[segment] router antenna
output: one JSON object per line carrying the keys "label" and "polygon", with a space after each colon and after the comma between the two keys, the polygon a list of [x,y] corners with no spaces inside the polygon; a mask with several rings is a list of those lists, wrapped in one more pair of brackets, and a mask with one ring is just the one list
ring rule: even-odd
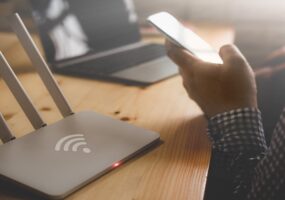
{"label": "router antenna", "polygon": [[6,143],[16,138],[12,135],[12,134],[2,114],[0,112],[0,138],[4,144],[5,143]]}
{"label": "router antenna", "polygon": [[49,92],[58,108],[63,116],[64,117],[66,117],[72,114],[73,114],[73,112],[70,106],[61,91],[50,70],[47,64],[41,55],[32,38],[28,31],[19,15],[16,13],[10,17],[10,22],[11,26],[15,32],[23,46],[26,52],[31,60],[33,64],[36,68],[40,76]]}
{"label": "router antenna", "polygon": [[38,112],[31,101],[26,92],[21,84],[10,66],[1,51],[0,54],[0,73],[2,74],[3,78],[11,91],[17,100],[24,112],[35,129],[38,129],[44,126],[45,126],[45,124]]}

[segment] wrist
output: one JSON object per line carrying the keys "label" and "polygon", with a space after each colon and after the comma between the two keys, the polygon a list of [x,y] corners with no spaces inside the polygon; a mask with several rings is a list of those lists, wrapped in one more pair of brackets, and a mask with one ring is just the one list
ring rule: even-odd
{"label": "wrist", "polygon": [[241,98],[235,97],[234,100],[219,100],[219,103],[214,103],[208,107],[204,106],[205,110],[203,110],[205,114],[208,118],[210,118],[218,114],[227,112],[238,109],[249,108],[253,108],[258,110],[258,106],[257,99],[256,95],[253,95],[249,97],[244,96]]}
{"label": "wrist", "polygon": [[257,103],[253,103],[249,104],[248,103],[246,104],[242,104],[228,105],[224,105],[223,108],[216,109],[210,110],[212,111],[205,112],[205,116],[206,115],[208,119],[213,118],[215,116],[220,114],[229,112],[240,109],[248,109],[248,108],[257,110],[258,112],[258,108]]}
{"label": "wrist", "polygon": [[263,129],[261,115],[260,111],[257,108],[247,107],[245,108],[241,108],[218,114],[214,116],[209,119],[208,128],[208,134],[213,144],[213,148],[220,151],[229,152],[255,151],[262,151],[266,148],[266,144]]}

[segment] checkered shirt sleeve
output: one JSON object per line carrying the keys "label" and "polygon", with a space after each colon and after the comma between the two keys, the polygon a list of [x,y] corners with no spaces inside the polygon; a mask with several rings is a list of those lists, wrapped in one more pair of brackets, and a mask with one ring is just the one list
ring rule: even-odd
{"label": "checkered shirt sleeve", "polygon": [[219,114],[209,119],[208,126],[208,133],[209,137],[212,142],[213,152],[213,163],[217,169],[218,178],[227,179],[232,189],[233,199],[246,199],[246,196],[250,191],[252,179],[255,173],[255,167],[263,158],[267,149],[262,123],[261,114],[257,109],[251,108],[242,108]]}
{"label": "checkered shirt sleeve", "polygon": [[253,178],[251,184],[251,188],[247,196],[247,200],[285,200],[285,108],[284,108],[281,116],[279,121],[276,126],[272,136],[271,142],[268,150],[262,160],[257,164]]}

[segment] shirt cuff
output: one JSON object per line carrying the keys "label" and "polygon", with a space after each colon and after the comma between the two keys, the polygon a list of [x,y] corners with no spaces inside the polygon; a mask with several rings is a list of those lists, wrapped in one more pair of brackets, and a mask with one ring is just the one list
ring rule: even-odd
{"label": "shirt cuff", "polygon": [[259,110],[254,108],[239,108],[241,109],[231,110],[231,111],[219,114],[209,119],[208,126],[208,134],[213,144],[213,149],[219,151],[231,153],[247,152],[256,153],[263,151],[267,149],[263,128],[261,114]]}

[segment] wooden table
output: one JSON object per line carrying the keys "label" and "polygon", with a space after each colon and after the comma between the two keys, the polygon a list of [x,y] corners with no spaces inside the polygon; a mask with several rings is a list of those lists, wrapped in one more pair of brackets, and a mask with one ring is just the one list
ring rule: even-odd
{"label": "wooden table", "polygon": [[[202,200],[205,188],[210,155],[210,146],[206,134],[206,122],[201,111],[193,101],[189,99],[182,86],[180,77],[176,76],[147,87],[130,86],[107,82],[55,75],[65,95],[76,112],[86,110],[92,110],[135,125],[158,132],[161,136],[162,144],[141,156],[131,160],[120,167],[88,185],[66,199],[73,200],[165,200]],[[50,124],[62,118],[59,113],[39,78],[34,72],[18,74],[21,81],[46,122]],[[18,138],[32,131],[32,127],[5,84],[0,79],[0,108],[13,132]],[[231,28],[215,26],[202,25],[194,27],[206,40],[217,48],[224,44],[233,40],[233,32]],[[11,45],[7,49],[7,38],[4,45],[7,51],[2,46],[2,50],[9,60],[16,57],[22,59],[26,55],[20,50],[16,51],[19,46],[12,36]],[[30,199],[29,195],[11,190],[0,189],[0,199]],[[3,39],[0,34],[0,44]]]}

